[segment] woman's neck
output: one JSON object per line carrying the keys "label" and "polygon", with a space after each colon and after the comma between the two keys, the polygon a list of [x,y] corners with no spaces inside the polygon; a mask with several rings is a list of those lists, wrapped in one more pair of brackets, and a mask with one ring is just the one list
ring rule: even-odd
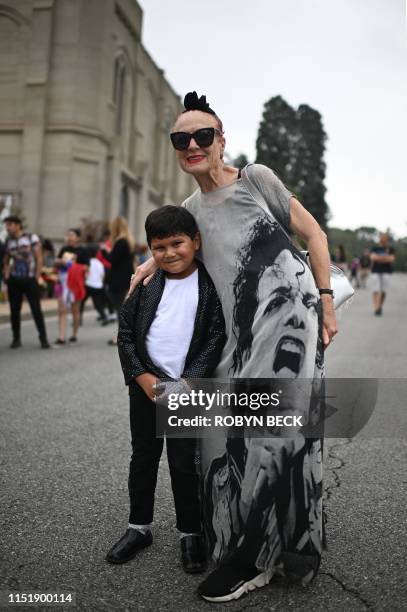
{"label": "woman's neck", "polygon": [[194,176],[202,192],[204,193],[213,191],[219,188],[227,186],[233,183],[238,177],[238,169],[228,166],[221,166],[210,170],[209,174]]}

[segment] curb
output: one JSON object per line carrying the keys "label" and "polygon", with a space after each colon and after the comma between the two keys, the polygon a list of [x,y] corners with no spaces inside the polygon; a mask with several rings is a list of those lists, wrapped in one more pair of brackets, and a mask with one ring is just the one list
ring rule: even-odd
{"label": "curb", "polygon": [[[55,308],[44,311],[43,309],[43,315],[45,319],[52,316],[57,316],[58,312],[58,308]],[[10,314],[2,314],[0,317],[0,325],[6,323],[10,322]],[[32,316],[31,311],[27,313],[21,313],[21,321],[32,320]],[[92,311],[96,312],[93,307],[93,305],[88,304],[90,305],[86,305],[84,310],[85,312]]]}

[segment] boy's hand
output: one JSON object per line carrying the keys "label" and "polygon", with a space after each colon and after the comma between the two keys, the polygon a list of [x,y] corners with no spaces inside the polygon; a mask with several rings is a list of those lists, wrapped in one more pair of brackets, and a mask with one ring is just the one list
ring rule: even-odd
{"label": "boy's hand", "polygon": [[143,390],[147,396],[151,401],[155,401],[155,391],[153,387],[157,382],[156,376],[147,372],[140,375],[135,378],[136,381]]}
{"label": "boy's hand", "polygon": [[155,386],[156,399],[157,405],[162,405],[168,402],[168,396],[171,394],[181,395],[182,394],[190,394],[191,389],[186,380],[181,378],[177,380],[165,381],[158,382]]}

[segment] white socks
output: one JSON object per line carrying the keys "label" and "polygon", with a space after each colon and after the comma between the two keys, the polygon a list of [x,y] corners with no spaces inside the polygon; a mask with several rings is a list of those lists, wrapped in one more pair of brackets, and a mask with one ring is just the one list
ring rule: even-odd
{"label": "white socks", "polygon": [[128,528],[133,529],[135,529],[139,531],[144,535],[151,531],[151,524],[145,525],[141,525],[128,523]]}
{"label": "white socks", "polygon": [[200,532],[188,533],[180,532],[180,539],[181,539],[187,536],[194,536],[192,535],[199,536],[203,534]]}
{"label": "white socks", "polygon": [[[151,531],[151,524],[144,525],[134,524],[129,523],[127,528],[134,529],[135,529],[141,532],[141,533],[145,535],[147,533]],[[195,535],[199,536],[203,534],[201,532],[197,532],[191,533],[180,532],[180,539],[184,538],[183,537]]]}

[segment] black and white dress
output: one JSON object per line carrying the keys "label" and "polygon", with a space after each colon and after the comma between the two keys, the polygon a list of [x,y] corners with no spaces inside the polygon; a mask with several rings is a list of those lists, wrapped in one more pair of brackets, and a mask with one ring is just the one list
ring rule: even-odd
{"label": "black and white dress", "polygon": [[[255,163],[246,168],[250,180],[262,194],[270,209],[270,214],[265,213],[252,196],[246,178],[240,178],[230,185],[208,193],[197,191],[185,201],[184,205],[196,218],[202,237],[202,259],[214,283],[221,301],[226,324],[227,341],[216,374],[218,378],[313,380],[323,378],[323,362],[321,309],[318,292],[310,269],[281,226],[289,227],[289,205],[291,194],[271,170]],[[318,570],[323,540],[322,509],[322,441],[318,438],[307,438],[300,435],[294,438],[254,437],[249,434],[243,438],[215,435],[201,440],[201,463],[204,485],[203,505],[206,531],[214,561],[255,565],[260,569],[277,568],[305,583],[312,579]]]}

